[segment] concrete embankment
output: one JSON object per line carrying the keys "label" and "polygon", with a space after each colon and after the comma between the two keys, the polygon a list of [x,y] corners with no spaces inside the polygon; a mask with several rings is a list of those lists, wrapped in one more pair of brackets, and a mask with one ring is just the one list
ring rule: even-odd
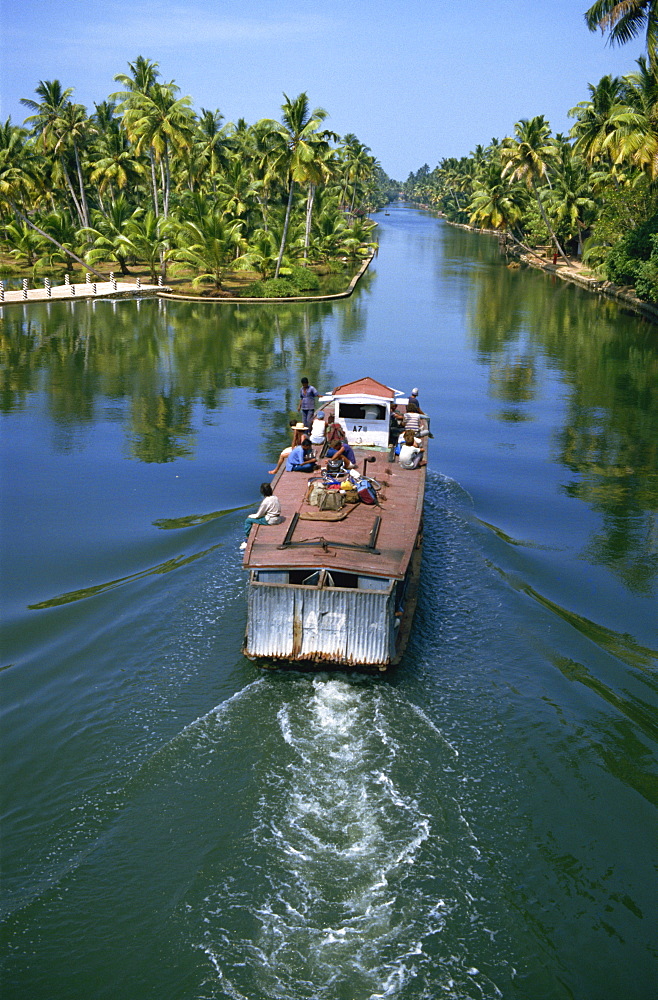
{"label": "concrete embankment", "polygon": [[163,286],[112,281],[99,281],[95,282],[73,283],[41,288],[22,289],[5,291],[0,301],[0,306],[31,302],[72,301],[102,298],[117,299],[151,297],[170,289]]}
{"label": "concrete embankment", "polygon": [[190,296],[175,294],[169,286],[131,283],[117,281],[74,283],[41,288],[22,289],[6,291],[0,299],[0,309],[5,305],[33,302],[72,301],[100,298],[108,299],[137,298],[158,296],[162,298],[182,301],[209,302],[216,304],[248,304],[299,303],[334,300],[349,297],[376,254],[372,253],[363,263],[351,280],[347,289],[338,293],[279,298],[255,298],[240,296]]}
{"label": "concrete embankment", "polygon": [[162,298],[175,300],[201,302],[211,302],[215,304],[255,304],[304,303],[320,301],[328,301],[346,298],[351,296],[359,280],[365,272],[376,255],[375,252],[364,261],[356,275],[351,280],[347,289],[342,292],[323,295],[322,294],[282,297],[269,297],[223,296],[219,297],[205,296],[187,296],[174,293],[169,290],[161,294]]}

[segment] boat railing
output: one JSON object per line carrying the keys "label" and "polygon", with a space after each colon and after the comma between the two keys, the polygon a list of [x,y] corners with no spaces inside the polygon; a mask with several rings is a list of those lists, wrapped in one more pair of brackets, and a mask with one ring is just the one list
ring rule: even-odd
{"label": "boat railing", "polygon": [[320,547],[326,552],[330,548],[342,548],[370,552],[374,554],[380,554],[379,550],[375,548],[381,522],[381,518],[378,514],[374,520],[367,543],[356,543],[328,540],[321,536],[317,538],[294,541],[293,536],[300,517],[299,512],[294,513],[282,544],[278,546],[279,550],[291,548],[312,547]]}

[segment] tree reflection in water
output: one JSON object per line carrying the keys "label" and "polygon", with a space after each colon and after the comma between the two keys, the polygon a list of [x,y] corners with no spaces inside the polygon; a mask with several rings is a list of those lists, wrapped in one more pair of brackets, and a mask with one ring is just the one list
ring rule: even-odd
{"label": "tree reflection in water", "polygon": [[[231,390],[245,388],[253,395],[252,406],[263,414],[262,454],[268,463],[289,440],[289,421],[297,406],[298,376],[305,373],[313,383],[326,378],[330,335],[336,329],[331,302],[245,306],[147,300],[134,303],[48,303],[31,305],[27,321],[22,311],[7,311],[0,341],[3,375],[0,404],[5,412],[24,407],[31,393],[42,391],[56,432],[55,448],[68,451],[80,430],[99,419],[124,420],[130,456],[143,462],[164,463],[195,453],[197,406],[206,417],[230,404]],[[337,337],[344,342],[362,338],[366,314],[362,306],[351,305],[338,315]]]}
{"label": "tree reflection in water", "polygon": [[482,268],[473,286],[475,297],[469,316],[470,334],[480,361],[489,366],[492,397],[517,405],[499,412],[499,420],[527,420],[522,406],[537,393],[537,368],[542,365],[559,372],[566,386],[563,425],[556,434],[557,458],[572,475],[563,484],[565,494],[581,499],[602,516],[602,530],[592,537],[583,555],[591,562],[608,566],[637,592],[648,593],[658,570],[657,514],[658,510],[658,335],[655,325],[622,313],[616,303],[600,297],[593,311],[591,298],[570,284],[550,282],[545,276],[498,267]]}

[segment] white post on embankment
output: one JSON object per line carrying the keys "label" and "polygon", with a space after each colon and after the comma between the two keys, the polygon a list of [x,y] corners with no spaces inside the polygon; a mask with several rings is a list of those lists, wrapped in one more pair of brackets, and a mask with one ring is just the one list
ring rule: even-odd
{"label": "white post on embankment", "polygon": [[5,298],[5,288],[4,281],[0,281],[0,302],[4,302]]}
{"label": "white post on embankment", "polygon": [[97,284],[98,283],[94,282],[92,284],[92,292],[94,296],[97,294]]}
{"label": "white post on embankment", "polygon": [[91,275],[88,271],[86,274],[86,282],[87,284],[91,283]]}
{"label": "white post on embankment", "polygon": [[141,279],[138,275],[136,278],[136,285],[137,289],[140,289],[141,287]]}
{"label": "white post on embankment", "polygon": [[68,272],[66,272],[65,277],[65,285],[67,285],[67,287],[70,283],[70,276]]}
{"label": "white post on embankment", "polygon": [[158,286],[161,287],[163,286],[163,280],[162,275],[158,275]]}
{"label": "white post on embankment", "polygon": [[22,284],[22,297],[25,301],[28,297],[28,281],[27,279],[23,279]]}
{"label": "white post on embankment", "polygon": [[47,276],[44,281],[44,285],[47,297],[51,297],[52,292],[51,289],[51,284],[50,280]]}

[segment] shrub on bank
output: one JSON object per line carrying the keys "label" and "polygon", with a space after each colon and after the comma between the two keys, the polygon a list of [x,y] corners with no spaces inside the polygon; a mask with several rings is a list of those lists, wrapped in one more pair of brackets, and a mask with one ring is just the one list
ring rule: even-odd
{"label": "shrub on bank", "polygon": [[636,294],[642,299],[649,302],[658,303],[658,235],[653,235],[650,239],[652,250],[649,259],[638,263],[635,285]]}
{"label": "shrub on bank", "polygon": [[246,287],[244,291],[245,296],[252,297],[294,297],[308,293],[318,292],[320,286],[320,282],[316,274],[307,268],[298,266],[294,266],[282,269],[280,277],[256,282]]}
{"label": "shrub on bank", "polygon": [[[609,250],[605,263],[605,270],[607,278],[616,285],[626,285],[635,286],[638,296],[644,298],[637,286],[637,282],[643,272],[643,264],[649,261],[655,251],[654,246],[654,239],[658,231],[658,213],[635,228],[631,230],[614,246]],[[641,286],[646,287],[642,281]]]}

